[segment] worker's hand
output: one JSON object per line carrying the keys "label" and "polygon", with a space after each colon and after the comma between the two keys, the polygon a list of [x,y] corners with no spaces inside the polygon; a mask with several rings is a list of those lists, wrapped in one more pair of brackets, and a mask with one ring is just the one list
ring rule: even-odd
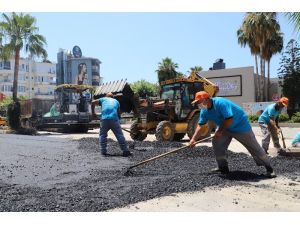
{"label": "worker's hand", "polygon": [[191,148],[193,148],[196,144],[195,145],[196,141],[192,138],[190,141],[188,146]]}
{"label": "worker's hand", "polygon": [[222,131],[218,130],[215,132],[214,138],[216,138],[216,139],[221,137],[222,135]]}

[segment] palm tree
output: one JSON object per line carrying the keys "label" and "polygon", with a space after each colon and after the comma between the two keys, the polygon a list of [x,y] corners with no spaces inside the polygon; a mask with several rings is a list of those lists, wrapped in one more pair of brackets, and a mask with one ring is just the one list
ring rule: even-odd
{"label": "palm tree", "polygon": [[13,99],[15,103],[17,101],[18,79],[20,53],[23,48],[25,52],[29,52],[31,56],[43,56],[44,59],[47,58],[47,53],[43,46],[46,45],[46,41],[45,37],[37,33],[38,29],[35,25],[36,19],[28,14],[19,13],[21,14],[12,13],[11,15],[7,15],[3,13],[2,15],[5,21],[0,22],[0,31],[2,37],[5,37],[1,40],[5,39],[9,41],[1,47],[1,56],[4,60],[14,56],[15,62],[14,70],[13,93]]}
{"label": "palm tree", "polygon": [[176,71],[177,67],[178,69],[178,64],[173,62],[170,58],[166,57],[167,58],[162,59],[162,62],[159,62],[158,70],[156,70],[156,71],[158,75],[158,81],[161,82],[161,81],[173,78],[175,78],[179,75],[178,74]]}
{"label": "palm tree", "polygon": [[[262,91],[263,102],[266,100],[266,96],[265,92],[266,88],[265,81],[265,59],[262,54],[266,51],[265,49],[269,41],[275,33],[279,32],[280,28],[279,24],[276,18],[276,13],[272,12],[256,12],[254,13],[247,13],[247,14],[240,29],[237,33],[238,36],[238,40],[241,45],[245,45],[248,44],[251,50],[251,53],[257,54],[258,53],[260,57],[260,64],[262,80],[262,89],[259,87],[260,91]],[[258,86],[260,86],[261,82],[258,80]],[[250,46],[251,43],[251,48]]]}
{"label": "palm tree", "polygon": [[262,58],[267,61],[267,66],[268,70],[267,75],[267,86],[266,91],[267,101],[271,100],[270,99],[270,61],[273,55],[280,52],[283,48],[283,33],[282,33],[278,31],[277,32],[273,34],[273,35],[270,39],[269,38],[265,44],[262,55]]}
{"label": "palm tree", "polygon": [[249,46],[251,54],[254,55],[255,59],[256,76],[257,92],[257,99],[255,100],[259,101],[260,99],[260,84],[261,82],[260,77],[258,71],[258,56],[260,52],[260,51],[259,47],[255,41],[255,37],[254,33],[252,24],[250,23],[249,25],[249,19],[250,21],[253,15],[251,14],[253,13],[248,13],[246,17],[245,17],[242,25],[238,31],[237,30],[238,42],[242,47],[245,47],[247,45]]}
{"label": "palm tree", "polygon": [[263,79],[262,92],[263,90],[263,101],[266,101],[266,90],[267,86],[265,80],[265,62],[266,58],[264,58],[264,54],[265,48],[268,48],[268,43],[272,38],[273,35],[277,33],[280,29],[279,23],[277,21],[276,15],[278,15],[274,12],[268,12],[264,13],[260,12],[261,13],[256,13],[256,17],[253,17],[254,21],[253,19],[254,24],[257,42],[260,48],[261,64],[261,72]]}
{"label": "palm tree", "polygon": [[200,66],[193,66],[195,67],[191,67],[190,70],[190,71],[187,72],[190,73],[191,73],[195,71],[196,72],[200,72],[204,69]]}
{"label": "palm tree", "polygon": [[300,12],[289,12],[284,14],[287,16],[291,23],[293,23],[296,31],[299,32],[300,30]]}

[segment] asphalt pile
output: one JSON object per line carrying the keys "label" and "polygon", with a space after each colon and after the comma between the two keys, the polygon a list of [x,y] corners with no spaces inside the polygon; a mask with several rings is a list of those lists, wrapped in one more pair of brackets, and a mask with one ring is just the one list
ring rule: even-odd
{"label": "asphalt pile", "polygon": [[[132,173],[127,176],[124,175],[129,166],[152,157],[183,146],[185,142],[129,142],[130,145],[134,144],[134,149],[131,149],[133,156],[124,159],[126,163],[120,163],[120,158],[122,153],[117,142],[110,139],[108,141],[108,152],[110,156],[104,157],[98,162],[109,161],[109,165],[101,169],[94,169],[90,170],[90,176],[82,179],[75,183],[67,183],[63,185],[49,189],[14,186],[0,183],[0,192],[1,196],[0,205],[0,211],[103,211],[154,198],[181,192],[202,191],[207,187],[216,188],[216,189],[228,186],[245,185],[250,181],[253,182],[268,178],[264,175],[265,171],[264,167],[257,167],[251,156],[241,153],[234,153],[228,150],[228,158],[230,173],[229,175],[216,174],[210,174],[210,169],[216,167],[216,163],[213,150],[204,143],[192,149],[186,149],[132,169]],[[292,178],[296,182],[300,182],[298,178],[300,174],[300,159],[278,156],[271,159],[277,174],[281,176],[286,176]],[[93,155],[99,152],[99,140],[96,138],[84,138],[79,141],[78,148],[82,154]]]}

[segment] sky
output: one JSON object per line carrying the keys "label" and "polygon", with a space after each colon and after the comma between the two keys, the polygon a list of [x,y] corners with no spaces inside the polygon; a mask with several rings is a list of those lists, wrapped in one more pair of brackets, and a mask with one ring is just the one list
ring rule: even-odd
{"label": "sky", "polygon": [[[168,56],[173,62],[178,64],[178,71],[186,74],[191,67],[200,66],[205,70],[209,69],[218,58],[223,58],[227,68],[255,66],[254,58],[250,53],[249,47],[243,48],[238,44],[236,32],[242,23],[245,13],[233,12],[144,12],[117,12],[113,13],[105,12],[66,12],[62,13],[56,12],[44,12],[40,13],[29,13],[37,19],[36,27],[39,27],[39,33],[46,37],[47,43],[46,49],[48,53],[50,61],[57,62],[57,53],[59,48],[71,50],[76,44],[81,48],[83,56],[98,58],[102,63],[100,67],[100,74],[105,82],[127,78],[130,83],[142,79],[153,83],[157,82],[157,75],[158,63]],[[291,38],[299,39],[299,34],[294,32],[294,28],[283,14],[279,13],[278,18],[284,37],[284,47]],[[277,54],[271,59],[271,77],[276,77],[281,55]]]}

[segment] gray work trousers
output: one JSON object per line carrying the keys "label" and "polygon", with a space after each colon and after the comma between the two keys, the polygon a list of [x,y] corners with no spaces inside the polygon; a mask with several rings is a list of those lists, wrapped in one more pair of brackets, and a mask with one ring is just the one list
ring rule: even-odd
{"label": "gray work trousers", "polygon": [[270,140],[271,137],[274,145],[274,146],[277,150],[277,151],[281,149],[281,144],[280,146],[278,134],[276,129],[269,124],[260,123],[259,125],[261,129],[261,131],[263,135],[262,144],[262,148],[267,152],[269,148]]}
{"label": "gray work trousers", "polygon": [[222,136],[218,138],[213,138],[212,144],[216,158],[217,163],[219,168],[223,167],[228,165],[226,154],[229,145],[232,139],[233,138],[234,138],[240,142],[249,152],[252,156],[258,166],[266,166],[270,167],[270,160],[264,150],[259,144],[256,139],[252,129],[248,132],[242,133],[233,133],[228,131],[224,131]]}

